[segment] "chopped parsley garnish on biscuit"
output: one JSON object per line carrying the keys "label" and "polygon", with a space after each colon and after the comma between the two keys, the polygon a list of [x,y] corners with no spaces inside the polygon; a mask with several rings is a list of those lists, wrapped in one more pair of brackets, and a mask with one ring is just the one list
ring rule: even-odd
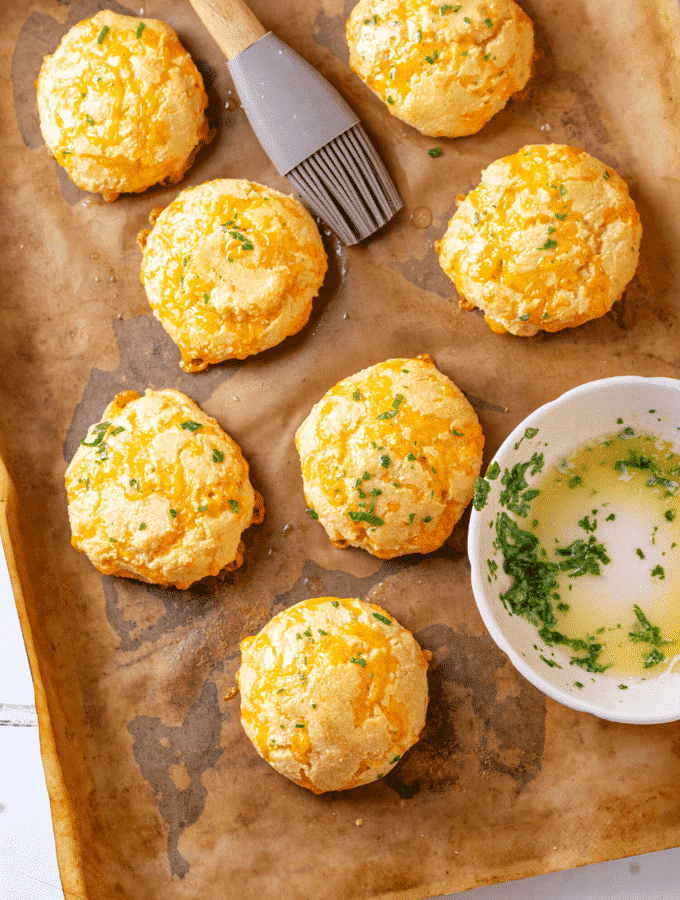
{"label": "chopped parsley garnish on biscuit", "polygon": [[387,420],[391,419],[397,415],[400,406],[404,399],[404,395],[397,393],[392,403],[392,409],[381,413],[376,417],[380,420]]}

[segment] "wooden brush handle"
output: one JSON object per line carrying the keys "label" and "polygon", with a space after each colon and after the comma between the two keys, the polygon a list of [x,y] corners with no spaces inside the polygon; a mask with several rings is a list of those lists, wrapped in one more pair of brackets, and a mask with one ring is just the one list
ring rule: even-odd
{"label": "wooden brush handle", "polygon": [[190,0],[192,6],[229,61],[246,49],[268,32],[242,0]]}

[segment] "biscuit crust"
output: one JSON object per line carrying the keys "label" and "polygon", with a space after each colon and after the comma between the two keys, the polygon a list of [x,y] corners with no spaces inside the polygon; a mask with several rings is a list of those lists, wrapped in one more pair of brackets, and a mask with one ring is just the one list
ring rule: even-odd
{"label": "biscuit crust", "polygon": [[248,465],[236,443],[188,397],[173,389],[157,391],[147,390],[142,398],[134,390],[118,394],[106,409],[101,423],[92,426],[68,467],[65,477],[73,547],[85,553],[101,572],[184,589],[207,575],[217,575],[224,567],[235,568],[243,562],[242,532],[254,521],[262,521],[263,509],[261,497],[253,490],[248,475]]}
{"label": "biscuit crust", "polygon": [[428,354],[412,359],[392,359],[366,369],[338,383],[317,403],[296,433],[296,445],[300,454],[305,496],[313,518],[318,518],[336,547],[360,546],[379,558],[388,559],[408,553],[427,553],[441,547],[473,496],[474,483],[480,471],[484,439],[477,415],[460,390],[438,370]]}
{"label": "biscuit crust", "polygon": [[327,268],[327,258],[317,226],[299,201],[262,185],[244,180],[218,179],[184,191],[164,210],[152,214],[153,230],[140,233],[139,242],[143,250],[141,277],[153,312],[180,349],[184,371],[198,371],[229,358],[242,359],[271,347],[303,328],[310,316],[313,298],[317,295]]}
{"label": "biscuit crust", "polygon": [[532,22],[513,0],[467,0],[454,4],[443,4],[435,0],[361,0],[349,16],[346,28],[351,69],[386,103],[391,114],[429,136],[456,137],[477,133],[505,105],[511,96],[525,87],[531,77],[534,52]]}
{"label": "biscuit crust", "polygon": [[607,314],[636,271],[642,229],[638,213],[624,181],[613,169],[583,151],[565,145],[528,145],[515,154],[496,161],[483,171],[481,184],[460,201],[442,240],[436,244],[442,268],[453,281],[461,297],[462,309],[482,308],[487,324],[496,332],[530,337],[540,330],[554,332]]}
{"label": "biscuit crust", "polygon": [[115,200],[120,193],[141,192],[157,183],[178,183],[192,162],[198,147],[212,136],[204,113],[207,103],[202,78],[188,53],[183,49],[173,28],[157,20],[124,16],[104,9],[92,18],[76,24],[66,35],[53,55],[45,57],[36,86],[41,130],[49,150],[77,186],[86,191],[101,193],[105,200]]}
{"label": "biscuit crust", "polygon": [[260,756],[286,777],[316,793],[348,789],[374,781],[388,773],[418,737],[425,723],[428,699],[427,676],[428,655],[422,651],[410,632],[379,606],[356,599],[321,597],[304,601],[276,615],[258,635],[241,641],[242,664],[237,675],[241,696],[241,723]]}

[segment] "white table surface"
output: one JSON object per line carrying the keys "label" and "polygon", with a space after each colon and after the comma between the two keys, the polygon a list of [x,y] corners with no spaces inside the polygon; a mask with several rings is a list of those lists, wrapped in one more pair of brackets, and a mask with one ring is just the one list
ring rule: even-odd
{"label": "white table surface", "polygon": [[[32,682],[3,553],[0,548],[0,900],[64,900],[58,872],[48,799],[40,756]],[[680,848],[676,848],[493,886],[446,896],[477,900],[630,900],[678,900],[680,896]]]}

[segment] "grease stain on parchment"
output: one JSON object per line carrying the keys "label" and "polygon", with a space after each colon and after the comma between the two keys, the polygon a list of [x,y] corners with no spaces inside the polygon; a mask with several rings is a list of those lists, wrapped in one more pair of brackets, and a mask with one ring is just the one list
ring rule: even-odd
{"label": "grease stain on parchment", "polygon": [[507,665],[507,658],[486,635],[475,635],[440,624],[431,624],[415,634],[420,646],[434,654],[428,677],[430,700],[425,728],[419,740],[400,765],[386,779],[387,783],[402,796],[414,795],[424,783],[433,793],[445,793],[460,781],[497,774],[512,778],[517,793],[540,773],[545,740],[546,697],[525,680],[515,676],[514,690],[500,693],[498,675]]}
{"label": "grease stain on parchment", "polygon": [[545,697],[527,682],[510,673],[514,682],[512,691],[502,693],[499,689],[499,674],[507,665],[507,657],[484,635],[472,635],[463,630],[455,631],[444,624],[433,624],[415,634],[420,646],[432,652],[433,658],[428,675],[429,701],[426,723],[418,741],[404,756],[400,763],[382,781],[403,800],[409,800],[421,792],[444,795],[496,775],[510,779],[514,786],[513,793],[518,794],[540,773],[545,742]]}
{"label": "grease stain on parchment", "polygon": [[[370,590],[385,579],[402,571],[418,565],[423,557],[418,554],[411,554],[384,561],[378,570],[364,577],[358,577],[341,570],[325,570],[314,561],[308,560],[304,563],[301,575],[290,589],[274,597],[272,604],[274,612],[278,612],[306,599],[323,596],[347,598],[352,597],[365,598]],[[464,555],[449,545],[445,544],[436,551],[428,555],[429,560],[447,559],[460,560]]]}
{"label": "grease stain on parchment", "polygon": [[[194,627],[205,619],[209,613],[217,609],[223,601],[217,595],[209,593],[206,587],[200,582],[184,591],[173,588],[164,589],[156,585],[146,584],[130,579],[123,582],[114,576],[103,576],[102,583],[106,601],[106,617],[119,638],[119,649],[124,652],[134,652],[147,642],[153,644],[164,636],[190,625]],[[153,605],[153,613],[149,615],[148,605]]]}
{"label": "grease stain on parchment", "polygon": [[217,688],[213,682],[206,681],[200,696],[188,711],[181,726],[166,726],[159,717],[138,716],[130,722],[127,727],[134,740],[133,747],[134,756],[144,778],[154,790],[160,814],[168,826],[167,852],[171,875],[184,878],[189,871],[189,863],[178,851],[178,842],[184,830],[197,821],[204,809],[208,792],[200,778],[209,768],[213,768],[225,750],[220,745],[222,721]]}
{"label": "grease stain on parchment", "polygon": [[[551,37],[542,24],[538,15],[531,10],[527,10],[533,20],[536,52],[535,73],[528,90],[519,101],[524,116],[538,123],[550,122],[551,128],[540,143],[572,143],[601,159],[602,147],[611,146],[611,136],[604,121],[602,111],[585,79],[575,71],[560,68],[551,45]],[[608,164],[612,160],[604,159]]]}
{"label": "grease stain on parchment", "polygon": [[[385,561],[377,571],[365,577],[358,577],[343,570],[326,570],[312,560],[305,561],[301,574],[289,589],[273,597],[270,606],[258,605],[247,611],[248,601],[241,597],[248,582],[247,562],[242,570],[197,582],[185,590],[161,587],[132,579],[121,579],[114,576],[102,576],[108,622],[118,636],[120,651],[135,654],[145,643],[154,644],[168,636],[190,627],[194,633],[212,630],[221,621],[239,639],[241,630],[248,634],[257,633],[272,616],[296,603],[316,596],[364,597],[377,585],[390,576],[418,565],[421,560],[419,555],[413,554],[399,559]],[[429,555],[429,559],[462,560],[464,553],[445,543],[439,550]],[[224,658],[229,661],[238,655],[237,641]]]}
{"label": "grease stain on parchment", "polygon": [[211,396],[214,390],[237,371],[242,364],[240,361],[227,361],[204,372],[196,374],[184,373],[178,367],[179,352],[171,339],[153,316],[146,316],[123,320],[113,320],[113,327],[119,350],[119,365],[115,371],[109,372],[95,368],[75,410],[63,446],[64,460],[69,463],[78,448],[80,439],[85,437],[89,426],[100,419],[106,407],[120,391],[135,390],[142,396],[146,388],[157,390],[173,388],[186,394],[200,404]]}
{"label": "grease stain on parchment", "polygon": [[318,11],[312,28],[312,32],[316,42],[327,48],[335,56],[345,63],[349,63],[349,51],[345,31],[345,26],[351,12],[356,4],[356,0],[344,0],[341,4],[334,3],[333,7],[342,6],[342,11],[332,15],[324,9]]}

